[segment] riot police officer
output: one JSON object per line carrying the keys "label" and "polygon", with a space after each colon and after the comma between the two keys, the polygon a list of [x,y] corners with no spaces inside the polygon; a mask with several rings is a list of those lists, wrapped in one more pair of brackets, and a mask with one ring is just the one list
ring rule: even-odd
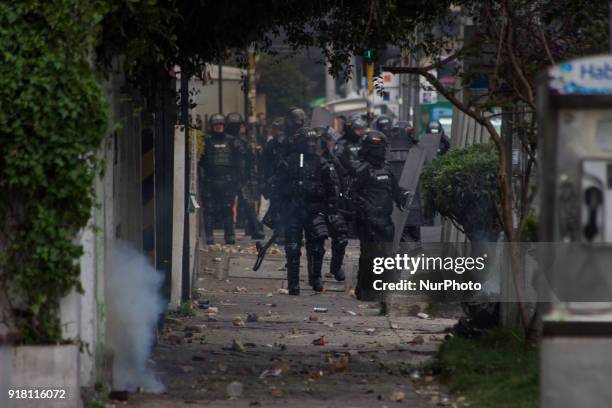
{"label": "riot police officer", "polygon": [[203,178],[202,183],[202,195],[204,207],[205,228],[207,244],[212,245],[214,241],[213,231],[215,220],[221,220],[224,226],[224,236],[226,244],[235,244],[235,238],[232,207],[236,193],[236,187],[239,181],[239,168],[240,164],[239,151],[235,138],[225,133],[225,117],[220,114],[213,114],[209,121],[211,133],[205,137],[205,145],[204,154],[199,164],[201,166]]}
{"label": "riot police officer", "polygon": [[[351,188],[351,196],[356,212],[358,231],[360,242],[360,255],[357,282],[355,293],[359,300],[374,300],[378,298],[373,290],[373,274],[372,267],[374,257],[381,257],[390,256],[393,244],[394,226],[391,217],[394,202],[402,211],[406,208],[410,198],[410,193],[399,186],[396,178],[386,164],[385,158],[387,146],[387,139],[383,133],[378,131],[369,131],[362,142],[360,155],[362,159]],[[383,275],[383,279],[389,280],[394,277],[391,270],[389,274]]]}
{"label": "riot police officer", "polygon": [[322,157],[316,134],[311,128],[301,128],[294,134],[294,146],[291,152],[284,158],[279,167],[279,180],[276,192],[276,199],[283,203],[283,207],[285,219],[285,249],[289,295],[299,295],[300,291],[299,282],[299,274],[302,239],[305,234],[307,250],[311,257],[311,265],[309,276],[309,282],[315,292],[321,292],[323,288],[321,277],[323,258],[325,252],[324,243],[328,235],[327,218],[336,214],[336,207],[338,191],[338,183],[334,168]]}
{"label": "riot police officer", "polygon": [[390,137],[393,124],[391,118],[385,115],[381,115],[376,118],[376,119],[374,123],[374,128],[379,131],[383,133],[387,138]]}
{"label": "riot police officer", "polygon": [[264,239],[263,227],[257,216],[256,209],[257,205],[256,201],[258,177],[257,176],[257,153],[255,143],[250,141],[246,131],[246,127],[242,117],[239,113],[227,113],[226,120],[227,133],[234,137],[240,148],[240,182],[238,190],[238,207],[240,212],[246,219],[245,233],[255,239]]}
{"label": "riot police officer", "polygon": [[438,120],[434,120],[429,122],[426,128],[426,133],[433,133],[435,134],[440,133],[440,142],[438,150],[438,156],[444,155],[450,148],[450,140],[445,133],[443,128],[441,124]]}
{"label": "riot police officer", "polygon": [[359,164],[359,152],[361,145],[361,140],[367,130],[367,123],[357,114],[353,114],[346,119],[344,124],[342,137],[337,141],[334,147],[334,153],[343,169],[344,174],[340,175],[344,177],[348,177],[353,175]]}
{"label": "riot police officer", "polygon": [[[343,262],[349,237],[349,231],[345,215],[337,211],[335,214],[328,216],[328,228],[331,239],[331,247],[330,274],[334,277],[336,281],[345,281],[345,273],[343,269]],[[315,128],[323,158],[334,168],[336,175],[338,174],[338,169],[342,167],[335,156],[332,152],[336,141],[339,137],[333,128],[329,127],[327,128]],[[339,176],[338,176],[339,196],[343,190],[342,182]]]}
{"label": "riot police officer", "polygon": [[263,193],[266,198],[270,197],[270,207],[266,215],[263,220],[264,224],[275,230],[276,236],[276,242],[281,245],[284,241],[285,234],[280,210],[283,204],[277,201],[272,193],[273,191],[277,190],[278,179],[280,174],[279,165],[289,152],[294,144],[293,137],[298,130],[304,126],[306,118],[305,112],[301,109],[292,107],[284,121],[284,127],[283,131],[276,131],[271,139],[267,142],[262,155],[264,186]]}

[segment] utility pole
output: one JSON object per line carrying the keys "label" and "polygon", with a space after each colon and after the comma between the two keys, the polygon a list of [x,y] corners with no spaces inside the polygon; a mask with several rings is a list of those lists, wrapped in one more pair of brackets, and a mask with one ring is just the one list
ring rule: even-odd
{"label": "utility pole", "polygon": [[255,73],[256,69],[256,65],[254,48],[251,46],[248,51],[248,71],[247,75],[248,81],[248,90],[247,95],[249,112],[245,112],[245,117],[250,116],[249,123],[255,123],[257,119],[256,116],[256,78]]}
{"label": "utility pole", "polygon": [[223,76],[222,63],[220,62],[218,66],[218,102],[219,106],[218,113],[223,114]]}
{"label": "utility pole", "polygon": [[190,132],[189,113],[189,74],[186,62],[181,68],[181,76],[180,80],[181,86],[181,117],[184,128],[185,145],[184,164],[184,223],[183,240],[182,263],[182,278],[181,282],[182,292],[181,299],[183,302],[188,300],[190,296],[189,250],[190,248],[189,235],[189,220],[190,186],[190,173],[189,136]]}

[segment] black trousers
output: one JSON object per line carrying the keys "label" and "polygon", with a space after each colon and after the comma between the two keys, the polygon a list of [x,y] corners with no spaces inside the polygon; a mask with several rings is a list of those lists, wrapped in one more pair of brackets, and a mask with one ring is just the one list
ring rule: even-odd
{"label": "black trousers", "polygon": [[205,229],[207,241],[212,241],[215,221],[220,220],[224,227],[224,237],[226,242],[234,241],[235,235],[233,217],[233,205],[236,195],[236,191],[233,185],[234,181],[228,178],[213,180],[205,180],[203,183],[203,189],[202,193],[204,212]]}
{"label": "black trousers", "polygon": [[305,206],[299,205],[290,205],[287,209],[285,220],[285,252],[287,264],[287,277],[289,290],[295,289],[299,289],[299,274],[302,240],[305,235],[308,252],[311,263],[309,282],[313,279],[320,278],[323,259],[325,252],[324,242],[328,235],[326,215],[322,213],[309,211]]}
{"label": "black trousers", "polygon": [[385,282],[391,282],[396,280],[396,271],[386,271],[381,275],[377,275],[373,273],[374,259],[378,257],[393,257],[393,249],[394,225],[389,217],[373,217],[369,219],[363,219],[358,222],[358,233],[360,241],[360,249],[359,266],[355,291],[357,298],[361,300],[381,300],[384,293],[375,291],[373,285],[375,280],[381,279]]}
{"label": "black trousers", "polygon": [[342,267],[347,245],[348,245],[348,238],[349,232],[347,222],[344,215],[339,214],[328,221],[329,234],[331,238],[331,248],[332,254],[330,264],[330,273],[334,274]]}

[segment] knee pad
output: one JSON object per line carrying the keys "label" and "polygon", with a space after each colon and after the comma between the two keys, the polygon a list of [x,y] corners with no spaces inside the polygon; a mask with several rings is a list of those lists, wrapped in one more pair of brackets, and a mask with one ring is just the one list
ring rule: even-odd
{"label": "knee pad", "polygon": [[302,246],[297,242],[289,242],[285,244],[285,252],[287,259],[299,259],[301,255],[301,250],[300,246]]}
{"label": "knee pad", "polygon": [[327,222],[324,215],[317,214],[312,218],[310,231],[311,239],[314,240],[323,240],[329,237],[328,229],[327,226]]}
{"label": "knee pad", "polygon": [[332,246],[333,248],[344,249],[348,244],[348,239],[345,237],[341,237],[343,238],[336,238],[332,240]]}

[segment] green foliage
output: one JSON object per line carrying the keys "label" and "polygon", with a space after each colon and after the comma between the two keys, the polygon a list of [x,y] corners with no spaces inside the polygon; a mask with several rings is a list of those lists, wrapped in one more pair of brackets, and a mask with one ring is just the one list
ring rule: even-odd
{"label": "green foliage", "polygon": [[450,385],[451,392],[465,396],[472,407],[506,407],[510,408],[525,407],[537,407],[538,395],[538,373],[537,350],[526,346],[523,336],[499,328],[485,334],[480,339],[468,339],[456,337],[444,343],[439,352],[439,360],[441,365],[443,379]]}
{"label": "green foliage", "polygon": [[288,107],[293,106],[299,107],[305,110],[309,109],[309,101],[308,92],[311,85],[310,81],[302,74],[298,68],[291,60],[284,58],[272,58],[268,56],[262,56],[257,65],[257,71],[260,77],[257,83],[257,92],[266,94],[267,113],[269,117],[274,117],[286,115]]}
{"label": "green foliage", "polygon": [[180,306],[176,312],[176,315],[182,317],[187,317],[194,316],[195,314],[190,301],[184,301]]}
{"label": "green foliage", "polygon": [[497,181],[497,172],[498,160],[495,146],[491,143],[473,145],[462,149],[452,149],[446,154],[437,158],[423,170],[422,180],[425,200],[442,215],[447,217],[460,226],[472,241],[495,240],[500,230],[496,207],[499,201],[499,193]]}
{"label": "green foliage", "polygon": [[101,18],[99,3],[74,0],[0,2],[0,296],[6,296],[17,313],[17,322],[24,343],[54,343],[60,339],[61,330],[57,314],[60,299],[74,288],[80,289],[78,260],[83,250],[75,241],[78,233],[87,223],[94,202],[93,181],[99,166],[94,154],[99,147],[106,125],[106,107],[100,83],[92,71],[90,56],[96,33],[95,29]]}
{"label": "green foliage", "polygon": [[532,208],[526,216],[525,224],[520,232],[520,237],[522,242],[538,242],[538,227],[537,218],[534,210]]}

